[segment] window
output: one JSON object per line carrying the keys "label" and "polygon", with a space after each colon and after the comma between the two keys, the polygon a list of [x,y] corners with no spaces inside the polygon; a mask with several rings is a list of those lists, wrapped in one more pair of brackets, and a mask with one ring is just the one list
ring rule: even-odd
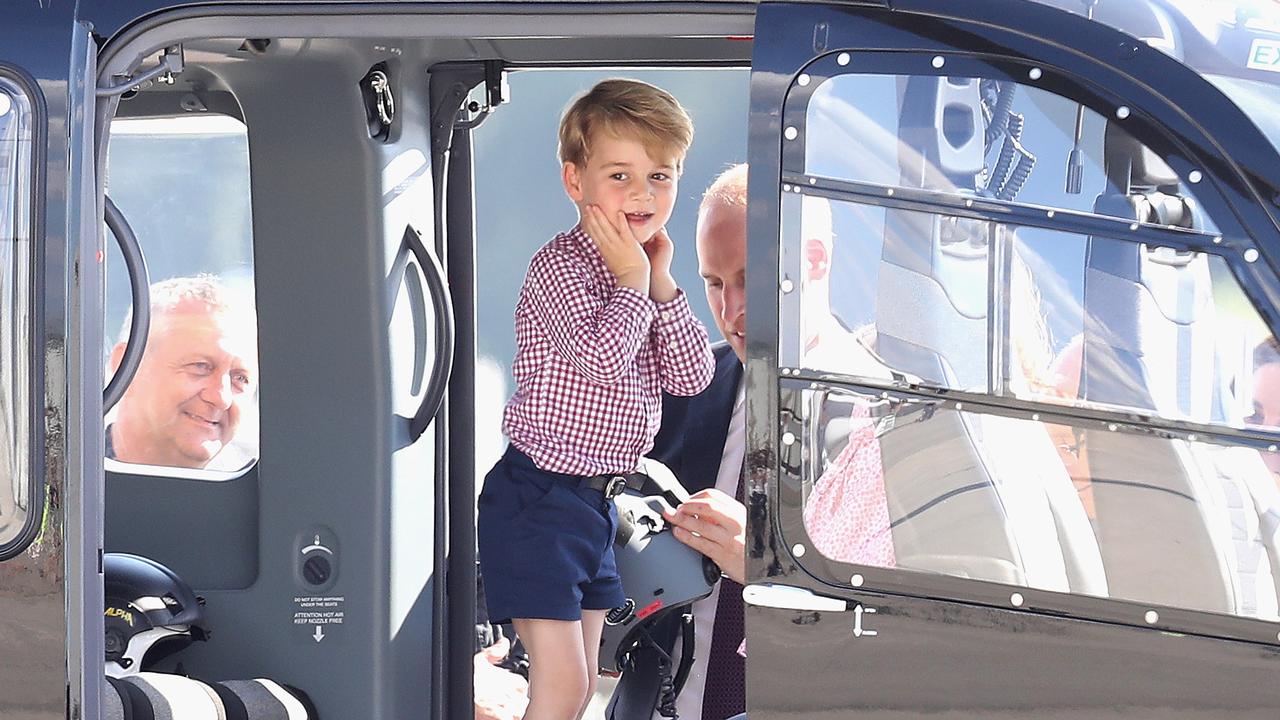
{"label": "window", "polygon": [[32,454],[35,449],[31,419],[38,396],[33,393],[33,354],[39,351],[32,335],[34,316],[32,279],[33,176],[35,166],[33,140],[34,131],[32,102],[20,86],[0,75],[0,558],[21,550],[23,535],[28,533],[40,506],[40,498],[33,496],[40,486],[38,478],[33,477]]}
{"label": "window", "polygon": [[1269,554],[1275,550],[1267,509],[1280,508],[1280,493],[1259,452],[1247,448],[1110,431],[1103,428],[950,410],[935,402],[884,398],[869,388],[861,392],[840,389],[796,391],[791,401],[809,426],[800,469],[805,527],[814,548],[833,560],[938,573],[1042,589],[1277,620],[1277,581]]}
{"label": "window", "polygon": [[[804,112],[789,112],[783,151],[780,363],[810,376],[803,383],[783,377],[783,472],[800,501],[808,543],[829,559],[1269,620],[1279,620],[1275,518],[1280,516],[1280,456],[1266,433],[1280,429],[1280,348],[1246,295],[1238,263],[1248,239],[1226,237],[1202,204],[1215,190],[1199,176],[1183,178],[1160,155],[1131,136],[1130,108],[1119,107],[1111,118],[1047,90],[1014,82],[1001,72],[1000,79],[862,74],[797,79]],[[969,393],[963,404],[949,399],[949,391]]]}
{"label": "window", "polygon": [[[122,400],[107,416],[107,456],[110,469],[154,474],[217,477],[199,471],[238,472],[257,459],[257,341],[254,290],[247,129],[242,123],[228,116],[203,114],[189,116],[117,120],[112,124],[107,191],[135,231],[148,264],[151,282],[152,319],[144,359]],[[131,315],[128,278],[121,263],[108,266],[104,360],[110,378],[123,350]]]}

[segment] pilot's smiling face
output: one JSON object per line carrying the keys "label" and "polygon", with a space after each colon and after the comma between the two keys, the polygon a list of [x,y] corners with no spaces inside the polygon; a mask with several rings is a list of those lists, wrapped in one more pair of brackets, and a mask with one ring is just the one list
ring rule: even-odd
{"label": "pilot's smiling face", "polygon": [[244,329],[233,327],[228,317],[212,313],[198,303],[186,302],[177,308],[153,317],[144,357],[133,380],[119,404],[113,427],[114,448],[119,461],[176,467],[203,468],[232,440],[241,420],[243,404],[251,397],[256,372],[252,340]]}

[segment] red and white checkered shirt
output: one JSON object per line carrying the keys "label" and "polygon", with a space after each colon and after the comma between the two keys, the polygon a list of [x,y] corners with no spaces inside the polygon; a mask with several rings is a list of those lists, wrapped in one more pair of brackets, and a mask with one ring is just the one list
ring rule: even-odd
{"label": "red and white checkered shirt", "polygon": [[650,451],[661,420],[661,391],[684,396],[698,394],[710,383],[715,367],[705,328],[692,314],[682,291],[669,303],[656,303],[644,293],[618,284],[589,236],[578,226],[557,236],[533,255],[515,312],[517,350],[513,366],[517,389],[505,408],[503,430],[512,444],[544,470],[583,476],[634,471],[640,456]]}

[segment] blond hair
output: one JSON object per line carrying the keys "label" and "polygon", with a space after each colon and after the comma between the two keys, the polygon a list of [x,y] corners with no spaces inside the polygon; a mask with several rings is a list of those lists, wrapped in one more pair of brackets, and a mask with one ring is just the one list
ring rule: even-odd
{"label": "blond hair", "polygon": [[747,204],[747,176],[748,168],[747,164],[741,163],[730,167],[721,173],[704,192],[699,209],[700,213],[705,211],[714,206],[739,207],[745,208]]}
{"label": "blond hair", "polygon": [[614,78],[601,81],[573,102],[561,119],[558,136],[558,156],[561,162],[584,167],[590,153],[590,141],[601,133],[638,140],[654,160],[674,159],[677,170],[681,168],[684,157],[693,140],[693,124],[686,111],[673,96],[658,87],[636,80]]}
{"label": "blond hair", "polygon": [[[154,283],[149,288],[150,308],[152,318],[174,311],[185,302],[194,301],[203,304],[211,315],[222,315],[233,318],[240,327],[256,335],[256,315],[250,303],[226,286],[218,276],[206,273],[193,276],[172,278]],[[119,343],[127,342],[132,321],[132,306],[127,312],[119,334]]]}

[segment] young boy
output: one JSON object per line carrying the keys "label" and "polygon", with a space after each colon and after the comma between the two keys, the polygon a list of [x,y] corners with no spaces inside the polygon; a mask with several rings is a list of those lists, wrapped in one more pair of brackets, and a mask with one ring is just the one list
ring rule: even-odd
{"label": "young boy", "polygon": [[595,688],[600,637],[606,612],[625,603],[612,549],[617,520],[612,498],[626,484],[638,485],[637,460],[651,448],[660,420],[660,392],[692,396],[710,384],[714,363],[704,327],[692,315],[670,272],[674,246],[663,228],[672,213],[683,158],[692,140],[692,121],[671,94],[640,81],[605,80],[574,102],[560,121],[559,148],[564,188],[579,210],[580,224],[548,242],[533,256],[516,309],[517,352],[513,366],[517,389],[505,408],[504,429],[511,445],[486,478],[479,500],[478,543],[490,619],[496,623],[511,619],[531,658],[529,703],[524,720],[572,720],[581,717]]}

